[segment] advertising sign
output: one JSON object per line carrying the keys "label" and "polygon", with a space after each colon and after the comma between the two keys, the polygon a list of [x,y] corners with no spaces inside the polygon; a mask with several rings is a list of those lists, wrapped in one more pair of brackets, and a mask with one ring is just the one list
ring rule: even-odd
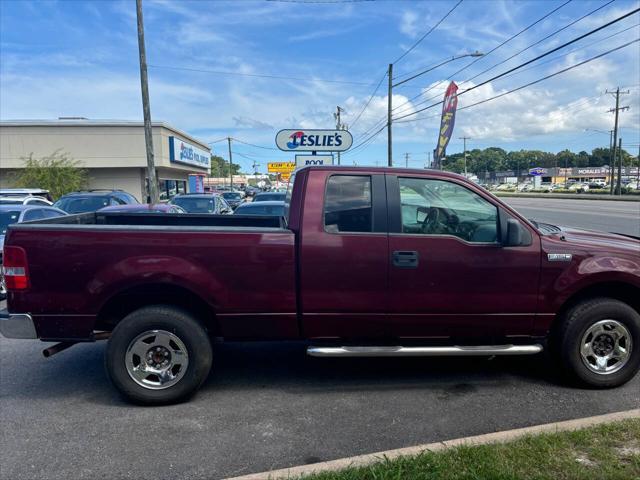
{"label": "advertising sign", "polygon": [[279,131],[276,136],[276,144],[279,149],[285,151],[319,151],[328,152],[346,151],[352,146],[353,138],[351,134],[345,130],[317,130],[313,129],[305,130],[300,130],[289,129]]}
{"label": "advertising sign", "polygon": [[322,165],[333,165],[333,155],[296,155],[296,168],[300,168],[305,166]]}
{"label": "advertising sign", "polygon": [[547,174],[547,169],[540,167],[537,167],[529,169],[529,175],[534,176],[541,176]]}
{"label": "advertising sign", "polygon": [[207,151],[194,146],[173,136],[169,136],[169,155],[171,163],[180,163],[210,170],[210,153]]}
{"label": "advertising sign", "polygon": [[446,148],[450,140],[454,128],[457,103],[457,91],[458,87],[455,82],[451,82],[446,90],[443,105],[440,130],[437,145],[434,151],[434,161],[437,167],[440,168],[440,161],[445,155]]}
{"label": "advertising sign", "polygon": [[204,193],[204,180],[205,174],[189,174],[188,178],[189,180],[189,193]]}
{"label": "advertising sign", "polygon": [[294,171],[296,167],[296,162],[274,162],[272,163],[268,163],[267,167],[269,173],[290,173]]}
{"label": "advertising sign", "polygon": [[281,173],[280,172],[279,177],[282,182],[287,182],[290,180],[291,174],[292,173]]}

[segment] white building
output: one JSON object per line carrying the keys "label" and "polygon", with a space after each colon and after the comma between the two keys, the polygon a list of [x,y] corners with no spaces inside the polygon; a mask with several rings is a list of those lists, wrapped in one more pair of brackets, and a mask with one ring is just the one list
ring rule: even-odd
{"label": "white building", "polygon": [[[0,121],[0,188],[10,188],[13,174],[23,166],[25,158],[32,154],[36,158],[48,156],[59,150],[80,163],[88,172],[88,189],[123,189],[142,201],[146,201],[146,155],[143,122],[128,121],[92,120],[80,118],[63,118],[56,120]],[[176,194],[188,191],[188,177],[190,173],[208,174],[210,169],[210,149],[207,144],[165,123],[155,121],[152,126],[155,161],[161,199],[166,199]]]}

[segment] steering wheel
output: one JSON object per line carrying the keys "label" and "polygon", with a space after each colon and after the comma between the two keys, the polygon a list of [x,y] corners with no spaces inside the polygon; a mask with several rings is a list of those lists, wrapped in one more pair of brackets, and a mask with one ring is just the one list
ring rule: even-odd
{"label": "steering wheel", "polygon": [[440,210],[435,207],[431,207],[427,215],[422,223],[422,232],[427,233],[433,231],[439,222],[440,216]]}

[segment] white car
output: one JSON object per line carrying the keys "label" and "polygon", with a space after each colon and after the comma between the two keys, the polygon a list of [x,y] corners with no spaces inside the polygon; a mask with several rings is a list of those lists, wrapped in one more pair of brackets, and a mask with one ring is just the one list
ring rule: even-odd
{"label": "white car", "polygon": [[6,195],[4,196],[0,196],[0,205],[21,205],[44,206],[51,206],[53,203],[49,201],[45,198],[40,196],[26,195]]}
{"label": "white car", "polygon": [[576,182],[576,183],[571,184],[568,189],[569,191],[584,192],[588,191],[589,189],[589,185],[584,183],[580,183]]}

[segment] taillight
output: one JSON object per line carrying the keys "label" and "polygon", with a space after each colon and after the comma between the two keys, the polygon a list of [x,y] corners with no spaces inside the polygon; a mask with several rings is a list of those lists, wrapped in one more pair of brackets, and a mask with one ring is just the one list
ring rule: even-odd
{"label": "taillight", "polygon": [[23,290],[29,287],[28,269],[26,252],[23,248],[15,246],[5,246],[3,253],[3,273],[7,290]]}

